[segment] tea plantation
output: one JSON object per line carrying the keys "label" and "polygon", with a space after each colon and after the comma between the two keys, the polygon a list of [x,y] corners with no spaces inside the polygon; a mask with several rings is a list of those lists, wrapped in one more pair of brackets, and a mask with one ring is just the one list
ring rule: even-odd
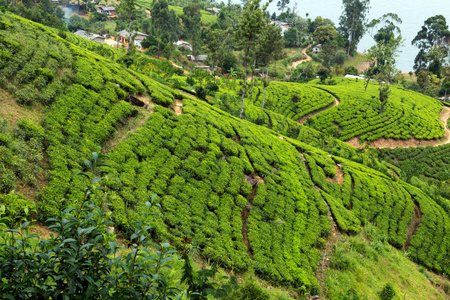
{"label": "tea plantation", "polygon": [[389,87],[391,92],[382,113],[380,113],[380,102],[378,96],[378,84],[373,83],[369,84],[367,92],[364,91],[364,81],[357,82],[353,79],[343,79],[335,86],[322,85],[321,88],[332,93],[340,100],[340,104],[312,118],[309,125],[320,131],[328,130],[333,127],[336,136],[345,141],[357,136],[362,141],[373,141],[380,138],[407,139],[411,138],[424,139],[436,139],[442,137],[445,129],[439,119],[439,112],[442,108],[442,104],[435,99],[407,90],[393,86]]}
{"label": "tea plantation", "polygon": [[[75,45],[48,28],[7,13],[0,15],[0,87],[12,94],[21,105],[42,105],[46,107],[42,127],[22,121],[15,126],[0,122],[0,150],[14,158],[18,151],[14,145],[33,140],[29,147],[30,156],[23,160],[24,169],[34,175],[40,171],[31,164],[44,159],[35,153],[43,149],[48,162],[48,180],[37,201],[41,221],[53,215],[62,207],[75,204],[83,199],[84,183],[76,174],[84,170],[83,161],[97,146],[106,143],[122,125],[142,111],[125,101],[128,95],[140,96],[154,103],[155,107],[143,126],[132,131],[110,151],[111,172],[104,177],[111,216],[121,231],[129,231],[153,194],[158,194],[160,207],[152,206],[154,214],[147,217],[152,224],[152,237],[157,241],[169,241],[179,249],[189,240],[201,256],[233,272],[253,271],[259,276],[275,284],[317,291],[319,287],[316,274],[331,228],[331,216],[335,221],[340,231],[349,234],[359,233],[364,224],[373,223],[395,247],[408,251],[411,259],[441,273],[450,274],[450,216],[441,205],[417,188],[387,175],[386,166],[378,165],[376,170],[342,157],[365,159],[352,148],[339,141],[327,140],[334,143],[333,151],[326,152],[308,144],[325,144],[322,135],[313,129],[305,127],[276,113],[291,114],[284,108],[295,93],[303,93],[309,104],[299,105],[294,117],[308,110],[318,100],[322,108],[333,102],[333,97],[312,88],[300,90],[291,85],[285,95],[277,93],[285,84],[273,84],[269,103],[275,112],[254,107],[254,113],[265,117],[256,122],[238,119],[218,108],[187,96],[145,75],[151,70],[129,69],[101,55]],[[443,134],[437,115],[441,107],[432,100],[422,104],[424,98],[411,93],[411,98],[386,105],[386,112],[391,116],[401,109],[402,134],[413,134],[414,127],[405,126],[412,120],[434,129],[432,138]],[[358,102],[354,91],[344,95],[343,90],[355,84],[344,82],[336,87],[325,87],[340,97],[341,105],[332,109],[362,122],[356,111],[366,109],[369,116],[378,109],[375,100],[360,95],[364,106],[351,106]],[[19,180],[33,188],[33,180],[20,176],[21,169],[2,159],[1,176]],[[328,110],[314,119],[312,125],[318,128],[329,125]],[[182,115],[176,115],[170,108],[176,99],[183,101]],[[344,133],[349,128],[338,121]],[[11,191],[11,187],[0,192],[5,195]]]}
{"label": "tea plantation", "polygon": [[[266,89],[266,98],[264,108],[285,116],[293,120],[297,120],[309,113],[316,111],[331,105],[334,101],[334,97],[330,94],[321,90],[311,87],[294,83],[278,82],[272,82]],[[263,87],[257,84],[253,93],[253,103],[257,106],[261,106],[263,95]]]}

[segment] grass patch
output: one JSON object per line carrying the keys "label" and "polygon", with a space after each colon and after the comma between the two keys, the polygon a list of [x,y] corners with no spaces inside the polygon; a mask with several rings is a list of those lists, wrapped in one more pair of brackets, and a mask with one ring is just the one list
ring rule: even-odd
{"label": "grass patch", "polygon": [[365,296],[369,299],[377,299],[384,286],[388,283],[392,285],[396,293],[395,299],[449,299],[448,288],[450,284],[448,279],[435,275],[409,260],[406,254],[385,243],[381,242],[379,238],[368,239],[368,232],[367,228],[357,236],[349,237],[335,246],[331,262],[331,267],[326,270],[325,284],[326,298],[332,299],[352,289],[356,291],[360,296]]}
{"label": "grass patch", "polygon": [[25,119],[30,121],[36,124],[41,124],[42,119],[44,114],[44,110],[42,106],[38,104],[31,106],[22,106],[18,104],[10,94],[3,90],[0,90],[0,118],[7,120],[12,126],[15,126],[17,121],[20,119]]}

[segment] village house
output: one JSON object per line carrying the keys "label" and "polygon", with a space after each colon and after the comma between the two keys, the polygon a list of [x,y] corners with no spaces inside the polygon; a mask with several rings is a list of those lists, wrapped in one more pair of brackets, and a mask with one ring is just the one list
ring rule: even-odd
{"label": "village house", "polygon": [[207,55],[196,55],[198,56],[191,55],[187,55],[188,60],[192,62],[196,62],[201,63],[205,62],[207,59]]}
{"label": "village house", "polygon": [[287,24],[289,23],[278,21],[272,21],[271,24],[275,24],[281,28],[281,34],[283,37],[285,33],[288,29],[292,28]]}
{"label": "village house", "polygon": [[205,10],[209,11],[212,15],[218,15],[220,13],[221,9],[217,8],[208,8]]}
{"label": "village house", "polygon": [[192,51],[192,45],[189,43],[182,40],[179,40],[173,44],[180,48],[188,49],[188,50]]}
{"label": "village house", "polygon": [[[143,40],[149,35],[144,33],[133,31],[131,32],[131,36],[134,42],[134,45],[139,48],[143,48],[141,44]],[[123,44],[127,43],[129,39],[130,35],[129,31],[123,30],[118,33],[119,35],[119,42]]]}
{"label": "village house", "polygon": [[312,50],[314,54],[316,54],[320,52],[321,52],[322,48],[322,44],[318,44],[314,46],[313,46]]}
{"label": "village house", "polygon": [[91,33],[89,33],[83,30],[78,30],[73,34],[75,34],[84,38],[88,39],[92,41],[98,42],[104,44],[105,42],[106,37],[105,36]]}
{"label": "village house", "polygon": [[115,9],[113,6],[100,6],[96,8],[96,11],[103,14],[107,14],[109,16],[117,16]]}

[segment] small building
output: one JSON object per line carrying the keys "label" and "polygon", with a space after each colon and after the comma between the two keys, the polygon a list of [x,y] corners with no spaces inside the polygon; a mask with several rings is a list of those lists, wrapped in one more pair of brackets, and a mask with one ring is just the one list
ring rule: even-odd
{"label": "small building", "polygon": [[281,28],[281,34],[283,37],[285,33],[288,29],[292,28],[287,24],[289,23],[277,21],[271,21],[271,24],[275,24]]}
{"label": "small building", "polygon": [[[134,45],[140,48],[142,48],[142,46],[141,44],[143,40],[147,37],[148,37],[148,34],[143,33],[139,32],[133,31],[131,32],[131,36],[134,42]],[[123,30],[118,33],[119,35],[119,41],[124,44],[128,42],[130,35],[129,31]]]}
{"label": "small building", "polygon": [[196,61],[199,62],[203,62],[207,60],[207,55],[199,55],[197,56],[196,57]]}
{"label": "small building", "polygon": [[100,6],[96,8],[96,11],[103,14],[107,14],[109,16],[117,16],[117,14],[114,7],[112,6]]}
{"label": "small building", "polygon": [[193,49],[191,44],[182,40],[179,40],[173,44],[180,48],[188,49],[188,50],[192,51],[192,49]]}
{"label": "small building", "polygon": [[220,13],[221,9],[217,8],[208,8],[205,10],[209,11],[212,15],[218,15]]}
{"label": "small building", "polygon": [[75,34],[84,38],[88,39],[92,41],[98,42],[104,44],[105,42],[106,37],[105,36],[91,33],[89,33],[83,30],[78,30],[73,34]]}
{"label": "small building", "polygon": [[321,52],[322,48],[322,44],[318,44],[312,47],[312,49],[313,53],[317,54],[317,53]]}
{"label": "small building", "polygon": [[203,62],[207,60],[207,55],[200,55],[196,56],[192,55],[187,55],[188,60],[192,62]]}

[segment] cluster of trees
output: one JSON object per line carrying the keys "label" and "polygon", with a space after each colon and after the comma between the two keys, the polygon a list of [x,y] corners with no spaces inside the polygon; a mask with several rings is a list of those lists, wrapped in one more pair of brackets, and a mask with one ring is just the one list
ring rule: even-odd
{"label": "cluster of trees", "polygon": [[441,15],[437,15],[426,19],[421,29],[411,43],[420,50],[414,60],[414,71],[417,77],[417,84],[419,88],[424,94],[428,94],[434,96],[446,96],[450,90],[450,67],[448,64],[448,60],[450,52],[450,32],[445,17]]}
{"label": "cluster of trees", "polygon": [[66,27],[64,21],[64,11],[59,7],[54,6],[50,0],[30,0],[18,1],[14,0],[10,1],[6,0],[0,0],[0,8],[3,7],[7,9],[16,14],[36,22],[49,26],[60,29],[64,29]]}

